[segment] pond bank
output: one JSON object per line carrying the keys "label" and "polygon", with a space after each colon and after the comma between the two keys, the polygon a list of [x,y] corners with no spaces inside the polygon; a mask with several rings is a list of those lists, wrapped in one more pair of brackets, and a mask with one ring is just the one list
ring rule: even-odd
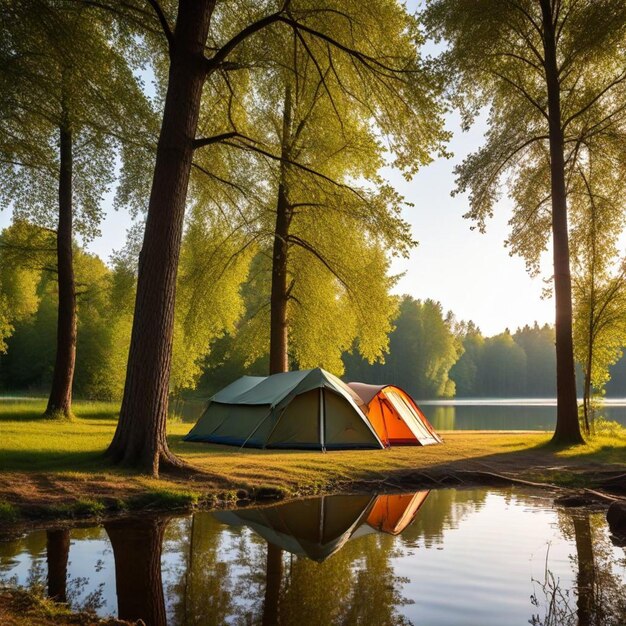
{"label": "pond bank", "polygon": [[626,496],[626,441],[612,439],[567,449],[558,449],[549,444],[550,433],[524,432],[448,432],[441,446],[395,448],[382,451],[309,452],[248,450],[203,444],[184,444],[176,430],[187,425],[175,424],[170,439],[172,449],[201,472],[185,476],[164,476],[158,480],[128,472],[113,471],[103,463],[100,453],[94,452],[72,465],[56,458],[37,468],[37,452],[32,452],[34,470],[17,469],[0,471],[0,527],[6,531],[19,526],[55,521],[100,518],[138,511],[179,510],[193,508],[225,508],[260,502],[325,493],[407,489],[442,486],[512,484],[519,480],[568,490],[567,494],[589,488],[611,497]]}
{"label": "pond bank", "polygon": [[6,588],[0,587],[0,623],[6,626],[31,626],[35,623],[39,626],[67,626],[71,625],[90,626],[129,626],[137,623],[119,620],[114,618],[99,619],[90,613],[80,612],[74,612],[65,605],[54,602],[29,590],[17,588]]}

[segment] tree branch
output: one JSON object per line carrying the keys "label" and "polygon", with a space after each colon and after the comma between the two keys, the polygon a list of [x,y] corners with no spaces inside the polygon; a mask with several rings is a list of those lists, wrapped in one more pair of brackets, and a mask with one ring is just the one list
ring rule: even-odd
{"label": "tree branch", "polygon": [[170,27],[162,8],[157,0],[147,0],[148,4],[152,7],[158,18],[160,25],[167,40],[168,44],[169,54],[171,58],[173,50],[175,44],[174,35]]}
{"label": "tree branch", "polygon": [[193,148],[194,150],[199,148],[217,143],[223,142],[228,139],[231,139],[235,137],[244,137],[244,136],[235,131],[231,131],[223,133],[213,136],[207,137],[194,139],[193,144]]}

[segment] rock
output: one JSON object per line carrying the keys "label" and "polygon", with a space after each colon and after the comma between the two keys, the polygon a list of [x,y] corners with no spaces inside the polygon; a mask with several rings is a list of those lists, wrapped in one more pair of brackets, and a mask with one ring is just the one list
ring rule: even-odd
{"label": "rock", "polygon": [[567,507],[581,507],[588,506],[594,503],[594,500],[588,496],[584,495],[576,494],[571,495],[566,495],[555,498],[555,504],[560,506]]}
{"label": "rock", "polygon": [[626,538],[626,502],[621,501],[617,502],[613,502],[610,506],[607,512],[607,521],[613,535]]}

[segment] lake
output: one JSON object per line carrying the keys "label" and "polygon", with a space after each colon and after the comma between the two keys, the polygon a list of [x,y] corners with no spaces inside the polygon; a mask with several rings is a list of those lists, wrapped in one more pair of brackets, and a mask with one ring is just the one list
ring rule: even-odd
{"label": "lake", "polygon": [[473,625],[618,625],[626,623],[626,552],[612,544],[603,512],[555,508],[543,492],[483,488],[434,490],[400,494],[337,495],[292,501],[269,506],[175,516],[138,517],[73,528],[30,531],[17,539],[0,542],[0,581],[35,588],[69,602],[71,606],[128,619],[143,618],[150,626],[207,624],[360,625]]}
{"label": "lake", "polygon": [[[510,399],[464,399],[418,401],[419,406],[436,430],[554,430],[556,422],[556,399]],[[616,421],[626,426],[626,399],[607,399],[599,412],[608,419]]]}
{"label": "lake", "polygon": [[[533,399],[523,398],[501,399],[480,398],[476,399],[417,400],[422,411],[437,430],[554,430],[556,419],[556,399]],[[199,418],[206,407],[206,400],[182,400],[172,401],[172,411],[181,417],[185,422],[194,423]],[[606,399],[600,413],[608,419],[616,421],[626,426],[626,399],[612,399]]]}

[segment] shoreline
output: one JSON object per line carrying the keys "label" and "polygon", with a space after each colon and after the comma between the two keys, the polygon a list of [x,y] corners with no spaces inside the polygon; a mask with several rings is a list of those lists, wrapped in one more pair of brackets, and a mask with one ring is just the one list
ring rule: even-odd
{"label": "shoreline", "polygon": [[[32,529],[73,527],[93,524],[114,518],[171,513],[184,513],[200,510],[221,510],[269,505],[284,501],[320,495],[359,493],[395,493],[442,488],[503,487],[516,486],[547,491],[555,500],[572,501],[567,506],[599,505],[608,507],[612,501],[626,502],[626,469],[623,465],[599,466],[595,463],[559,465],[555,467],[539,466],[535,463],[516,463],[517,467],[505,467],[500,463],[479,468],[468,458],[465,468],[458,468],[456,462],[434,466],[407,467],[386,472],[377,471],[323,484],[296,483],[288,489],[269,486],[256,486],[246,488],[239,484],[231,484],[227,488],[203,490],[202,480],[168,482],[167,490],[150,486],[125,498],[122,491],[94,497],[89,481],[79,480],[76,484],[84,483],[81,497],[57,500],[58,493],[44,490],[38,494],[37,502],[13,504],[7,499],[5,490],[0,488],[0,501],[14,507],[15,517],[0,517],[0,540]],[[6,478],[0,471],[0,483]],[[39,474],[29,478],[41,479]],[[23,474],[14,479],[27,477]]]}

